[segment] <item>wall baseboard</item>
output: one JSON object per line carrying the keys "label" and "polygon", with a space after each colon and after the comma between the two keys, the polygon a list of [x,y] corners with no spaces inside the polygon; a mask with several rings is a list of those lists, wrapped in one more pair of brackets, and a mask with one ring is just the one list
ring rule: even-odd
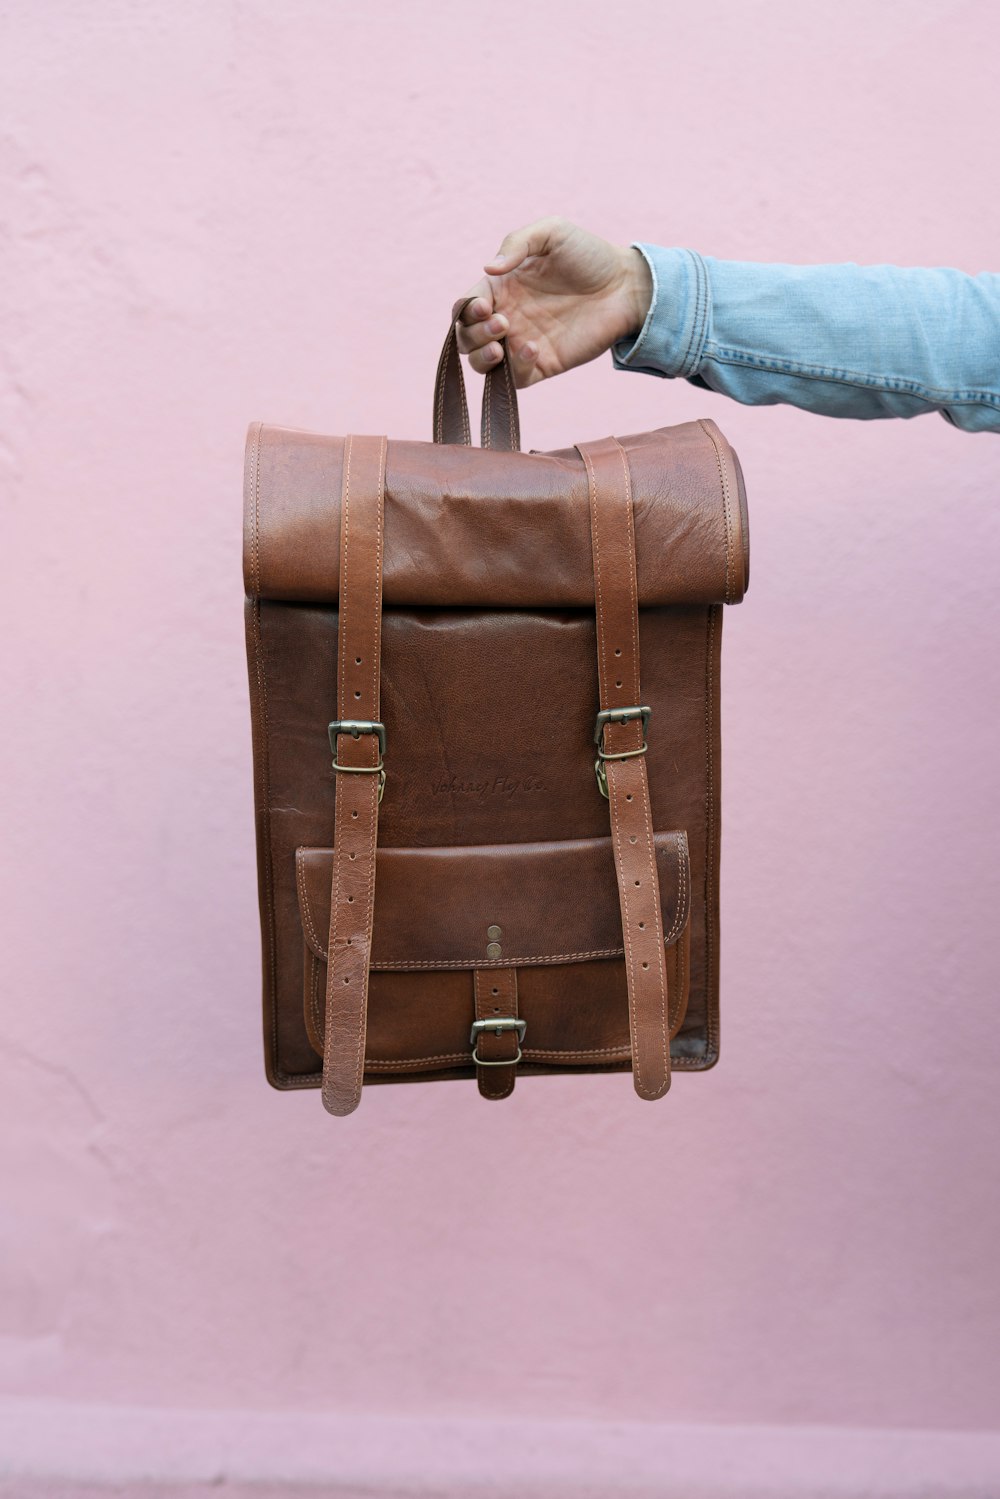
{"label": "wall baseboard", "polygon": [[86,1499],[113,1491],[121,1499],[219,1496],[267,1499],[301,1493],[340,1499],[655,1499],[996,1499],[1000,1492],[1000,1432],[956,1432],[788,1426],[679,1426],[610,1422],[396,1418],[383,1415],[165,1409],[13,1400],[0,1401],[0,1499]]}

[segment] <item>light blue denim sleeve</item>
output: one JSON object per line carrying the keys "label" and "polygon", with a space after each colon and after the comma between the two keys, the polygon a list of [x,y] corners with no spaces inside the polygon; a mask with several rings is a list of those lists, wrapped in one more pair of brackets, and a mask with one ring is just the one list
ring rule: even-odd
{"label": "light blue denim sleeve", "polygon": [[751,405],[787,403],[824,415],[860,419],[912,417],[934,410],[965,431],[1000,431],[1000,274],[968,275],[956,270],[854,265],[798,266],[722,261],[685,249],[636,244],[651,268],[654,291],[650,310],[636,339],[618,342],[611,351],[616,368],[681,378]]}

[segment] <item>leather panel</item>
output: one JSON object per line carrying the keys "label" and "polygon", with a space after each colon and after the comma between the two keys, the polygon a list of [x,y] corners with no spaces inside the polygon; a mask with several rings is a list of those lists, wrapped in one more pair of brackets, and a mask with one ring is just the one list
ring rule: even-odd
{"label": "leather panel", "polygon": [[[594,607],[587,476],[578,452],[510,453],[459,446],[393,440],[389,443],[386,474],[383,594],[385,606],[501,607],[505,608]],[[639,606],[739,602],[745,591],[749,557],[741,472],[736,456],[712,421],[699,421],[619,439],[627,453],[633,477]],[[244,573],[248,597],[335,605],[338,595],[342,473],[346,439],[255,424],[248,438],[245,486]]]}
{"label": "leather panel", "polygon": [[[383,615],[381,709],[387,732],[387,784],[379,820],[379,842],[392,849],[607,839],[609,810],[595,783],[593,730],[597,699],[596,633],[593,609],[536,611],[396,610]],[[325,727],[336,714],[337,613],[335,609],[248,600],[247,611],[264,977],[264,1036],[268,1078],[280,1088],[318,1085],[317,1055],[307,1033],[302,1006],[304,950],[296,884],[296,849],[330,846],[336,793]],[[706,1068],[718,1055],[718,852],[720,607],[681,606],[640,612],[644,698],[653,705],[647,757],[654,829],[684,829],[690,854],[691,904],[688,1007],[671,1049],[674,1068]],[[375,972],[370,982],[369,1035],[388,985],[403,991],[403,975]],[[471,1024],[471,976],[439,973],[435,992],[452,994],[451,980],[462,984]],[[538,968],[519,971],[519,995],[526,1006]],[[614,971],[619,959],[563,969]],[[436,705],[451,703],[446,725]],[[628,1067],[627,1056],[604,1065]]]}
{"label": "leather panel", "polygon": [[[625,959],[611,959],[572,964],[489,971],[516,974],[518,1014],[528,1022],[519,1071],[630,1069],[631,1059]],[[386,1076],[474,1075],[469,1038],[471,1022],[476,1013],[475,972],[466,969],[416,972],[372,971],[369,984],[366,1082]],[[313,1056],[313,1069],[323,1053],[326,965],[303,944],[304,964],[300,1006]],[[666,952],[670,997],[671,1035],[676,1038],[682,1028],[690,974],[690,922]]]}
{"label": "leather panel", "polygon": [[[619,956],[624,952],[611,838],[453,848],[377,848],[371,967],[378,970],[465,969],[564,963]],[[296,853],[299,908],[304,938],[314,955],[326,961],[331,893],[332,849],[299,849]],[[686,835],[666,832],[654,838],[666,945],[674,941],[687,922],[690,906],[690,863]],[[493,942],[487,933],[499,926],[500,937]]]}

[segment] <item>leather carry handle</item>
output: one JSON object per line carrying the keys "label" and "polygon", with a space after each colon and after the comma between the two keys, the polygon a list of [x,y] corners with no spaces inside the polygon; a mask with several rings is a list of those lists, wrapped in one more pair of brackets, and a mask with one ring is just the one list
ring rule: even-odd
{"label": "leather carry handle", "polygon": [[[468,405],[457,340],[458,319],[473,297],[458,300],[452,310],[452,319],[438,364],[434,390],[433,439],[435,443],[471,445]],[[507,339],[502,339],[503,362],[485,374],[481,423],[481,444],[483,448],[505,451],[520,451],[520,437],[517,397],[513,370]]]}

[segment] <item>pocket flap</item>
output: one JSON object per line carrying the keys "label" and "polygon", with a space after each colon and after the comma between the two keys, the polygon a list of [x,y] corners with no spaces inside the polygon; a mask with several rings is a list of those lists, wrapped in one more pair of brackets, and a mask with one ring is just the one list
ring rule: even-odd
{"label": "pocket flap", "polygon": [[[371,969],[391,970],[524,966],[619,957],[625,952],[611,837],[595,839],[441,848],[378,848]],[[305,939],[314,955],[326,961],[330,914],[333,850],[301,847],[296,853],[299,906]],[[666,946],[674,942],[686,924],[690,903],[690,867],[686,834],[680,831],[655,835],[654,841]]]}

